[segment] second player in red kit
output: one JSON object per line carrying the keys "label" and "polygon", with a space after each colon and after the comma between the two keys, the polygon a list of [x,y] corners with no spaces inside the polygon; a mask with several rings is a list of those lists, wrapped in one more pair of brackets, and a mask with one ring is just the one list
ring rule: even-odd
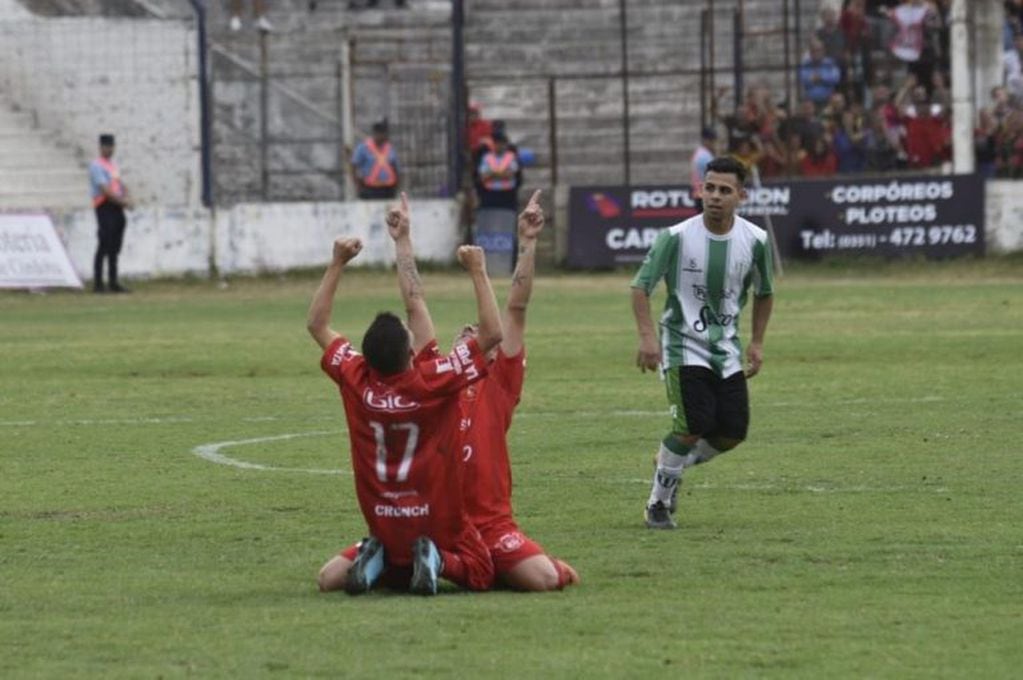
{"label": "second player in red kit", "polygon": [[[461,396],[463,443],[462,456],[466,467],[463,490],[466,505],[490,552],[499,581],[512,588],[534,591],[556,590],[578,582],[578,576],[573,568],[560,560],[547,556],[542,548],[522,532],[514,519],[511,502],[512,482],[507,436],[523,387],[526,359],[524,340],[526,309],[531,295],[535,266],[536,241],[544,225],[544,217],[536,191],[518,220],[518,258],[503,316],[503,341],[491,352],[488,376],[464,389]],[[456,340],[456,346],[478,336],[482,329],[469,325],[464,328]]]}
{"label": "second player in red kit", "polygon": [[457,256],[471,276],[476,294],[480,328],[479,336],[457,344],[448,356],[440,356],[412,254],[407,202],[403,194],[401,206],[388,212],[388,229],[395,241],[399,284],[408,314],[408,327],[395,314],[380,313],[364,335],[361,353],[329,326],[334,295],[343,267],[362,247],[356,239],[338,239],[334,246],[334,258],[310,307],[308,329],[324,350],[320,367],[339,385],[349,430],[356,494],[371,536],[331,559],[320,571],[319,586],[325,591],[343,588],[353,594],[368,591],[378,582],[424,594],[436,593],[438,576],[475,591],[490,587],[494,571],[485,545],[468,517],[459,492],[462,473],[458,435],[458,393],[483,377],[487,370],[485,354],[501,341],[500,319],[481,249],[465,245]]}

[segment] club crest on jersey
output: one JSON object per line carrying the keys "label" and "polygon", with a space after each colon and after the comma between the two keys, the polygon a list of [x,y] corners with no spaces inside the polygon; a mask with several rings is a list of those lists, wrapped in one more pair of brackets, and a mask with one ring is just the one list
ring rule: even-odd
{"label": "club crest on jersey", "polygon": [[417,402],[409,400],[399,394],[384,393],[382,394],[375,393],[372,388],[366,388],[363,394],[363,402],[368,409],[377,411],[390,412],[405,412],[415,410],[421,405]]}
{"label": "club crest on jersey", "polygon": [[523,546],[524,542],[521,532],[511,532],[501,536],[495,546],[495,548],[507,553],[513,552]]}
{"label": "club crest on jersey", "polygon": [[698,261],[694,258],[690,258],[687,263],[683,270],[683,271],[687,272],[696,273],[702,273],[703,270],[699,267]]}

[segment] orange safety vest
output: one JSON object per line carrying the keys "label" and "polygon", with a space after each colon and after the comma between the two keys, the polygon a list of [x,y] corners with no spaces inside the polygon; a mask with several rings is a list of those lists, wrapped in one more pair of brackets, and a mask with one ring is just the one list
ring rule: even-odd
{"label": "orange safety vest", "polygon": [[[109,188],[112,193],[119,196],[123,195],[123,189],[120,178],[120,174],[118,166],[113,161],[101,156],[95,160],[99,165],[105,169],[110,176]],[[101,191],[97,196],[93,197],[93,207],[98,207],[108,200],[107,195]]]}
{"label": "orange safety vest", "polygon": [[364,181],[366,187],[377,188],[394,187],[397,183],[397,174],[389,159],[391,151],[391,146],[390,142],[385,142],[382,148],[378,149],[375,142],[372,138],[367,138],[365,142],[366,146],[374,158],[374,164]]}
{"label": "orange safety vest", "polygon": [[[515,152],[507,149],[500,157],[494,152],[489,152],[484,156],[483,163],[492,174],[482,181],[484,188],[491,191],[504,191],[513,189],[515,184],[514,174],[517,169]],[[498,177],[497,174],[502,174],[509,170],[513,171],[509,177]]]}

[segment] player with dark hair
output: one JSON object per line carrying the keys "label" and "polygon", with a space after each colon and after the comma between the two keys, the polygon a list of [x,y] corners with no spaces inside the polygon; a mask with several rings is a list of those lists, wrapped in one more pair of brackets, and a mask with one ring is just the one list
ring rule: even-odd
{"label": "player with dark hair", "polygon": [[328,561],[320,571],[318,581],[321,591],[344,589],[351,594],[365,593],[382,580],[386,585],[428,595],[436,593],[439,576],[475,591],[491,587],[494,570],[485,544],[467,516],[459,490],[463,468],[458,450],[459,392],[486,375],[486,354],[502,340],[499,312],[486,270],[485,256],[479,247],[462,246],[457,257],[471,276],[476,297],[479,323],[479,336],[457,344],[448,356],[439,355],[432,323],[412,253],[407,199],[402,193],[400,206],[388,210],[387,228],[395,243],[399,285],[407,311],[408,325],[389,312],[379,314],[366,332],[361,353],[329,325],[334,297],[344,266],[362,250],[360,240],[340,238],[334,242],[333,258],[310,305],[307,328],[323,351],[321,368],[339,385],[348,425],[356,493],[371,536]]}
{"label": "player with dark hair", "polygon": [[[514,411],[519,402],[525,375],[526,356],[524,339],[527,307],[532,291],[537,239],[544,225],[544,215],[539,203],[540,191],[537,190],[518,219],[518,258],[503,316],[503,340],[491,353],[488,376],[463,390],[461,400],[464,433],[463,456],[466,466],[463,493],[472,520],[481,533],[493,560],[497,578],[505,585],[519,590],[534,591],[556,590],[578,582],[578,575],[569,564],[545,554],[543,548],[521,532],[514,518],[511,503],[512,483],[507,438]],[[468,324],[455,342],[463,342],[477,335],[477,328]]]}
{"label": "player with dark hair", "polygon": [[[746,168],[734,158],[718,157],[708,164],[703,184],[704,212],[660,232],[632,282],[632,307],[640,336],[636,363],[642,371],[660,369],[665,380],[673,427],[659,446],[652,488],[645,514],[647,527],[673,530],[677,490],[684,470],[733,448],[745,439],[750,418],[746,379],[757,375],[763,362],[763,342],[773,305],[771,248],[767,232],[734,213],[745,197]],[[738,322],[751,284],[754,292],[751,341],[746,352],[747,367],[744,373]],[[661,278],[666,282],[667,298],[658,333],[652,321],[649,296]]]}

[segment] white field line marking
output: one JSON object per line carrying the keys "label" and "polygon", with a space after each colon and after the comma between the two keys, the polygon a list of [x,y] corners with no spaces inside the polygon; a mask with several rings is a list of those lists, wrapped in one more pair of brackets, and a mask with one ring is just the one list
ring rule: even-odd
{"label": "white field line marking", "polygon": [[306,437],[336,435],[339,431],[312,431],[308,432],[295,433],[205,444],[199,445],[192,449],[192,453],[199,457],[214,463],[250,470],[296,472],[315,474],[339,475],[345,474],[346,470],[336,469],[315,469],[280,467],[248,462],[224,455],[220,451],[225,448]]}
{"label": "white field line marking", "polygon": [[[862,485],[857,485],[845,487],[826,487],[811,485],[800,486],[763,483],[714,484],[702,482],[700,483],[684,483],[683,488],[694,489],[738,491],[762,491],[775,492],[779,491],[816,493],[821,494],[862,493],[897,493],[926,491],[938,494],[948,493],[948,489],[944,487],[925,488],[906,486],[902,485],[877,487]],[[613,479],[608,481],[625,483],[651,485],[651,479],[631,478],[627,479]]]}
{"label": "white field line marking", "polygon": [[[0,427],[67,426],[167,424],[215,421],[219,419],[185,416],[157,417],[106,419],[40,420],[22,420],[0,421]],[[866,404],[919,403],[954,401],[953,399],[939,396],[927,396],[907,398],[881,398],[867,397],[826,402],[818,401],[773,401],[761,399],[755,400],[752,406],[756,408],[778,407],[782,408],[799,407],[809,407],[830,408],[836,406],[845,406]],[[666,408],[658,410],[561,411],[544,412],[536,411],[517,412],[515,418],[548,418],[639,417],[663,416],[669,412]],[[274,422],[286,420],[278,416],[251,416],[237,419],[241,422]],[[304,420],[334,421],[339,420],[338,416],[308,418]]]}

